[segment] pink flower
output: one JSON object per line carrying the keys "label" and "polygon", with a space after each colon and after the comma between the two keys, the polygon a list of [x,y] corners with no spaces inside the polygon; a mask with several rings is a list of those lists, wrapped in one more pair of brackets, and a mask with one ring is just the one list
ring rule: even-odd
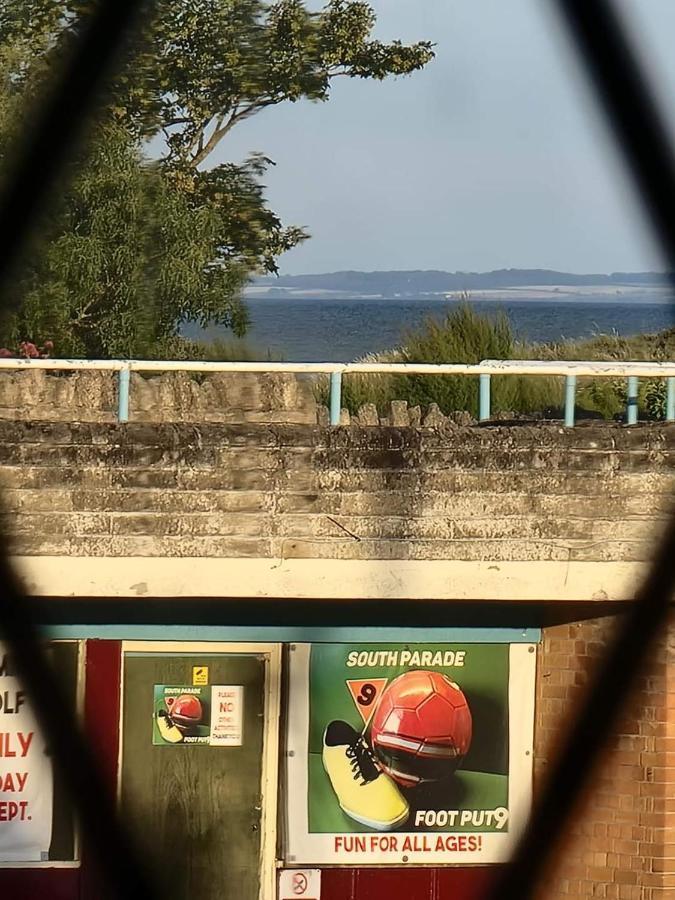
{"label": "pink flower", "polygon": [[39,348],[36,344],[30,341],[21,341],[18,345],[18,352],[14,353],[6,348],[0,348],[0,358],[11,358],[22,357],[30,359],[43,358],[47,358],[54,347],[53,341],[49,340],[44,342],[43,347]]}

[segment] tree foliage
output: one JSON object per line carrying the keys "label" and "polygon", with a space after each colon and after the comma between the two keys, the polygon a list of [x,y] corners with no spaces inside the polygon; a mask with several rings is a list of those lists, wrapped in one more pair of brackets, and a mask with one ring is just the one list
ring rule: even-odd
{"label": "tree foliage", "polygon": [[[272,161],[260,152],[241,162],[213,162],[213,154],[233,128],[264,109],[288,101],[329,99],[331,81],[337,77],[382,79],[390,75],[405,75],[423,67],[434,55],[430,44],[383,43],[372,37],[376,14],[363,0],[331,0],[320,12],[311,12],[301,0],[164,0],[134,39],[128,58],[110,85],[104,105],[46,227],[40,253],[24,264],[21,281],[22,301],[11,338],[55,339],[58,352],[110,356],[165,352],[184,320],[216,321],[243,333],[247,320],[239,295],[251,273],[276,273],[278,256],[308,237],[303,228],[285,226],[265,202],[263,176]],[[99,0],[0,0],[0,161],[21,117],[21,108],[44,81],[53,79],[71,42]],[[163,149],[158,159],[148,160],[142,149],[161,140]]]}
{"label": "tree foliage", "polygon": [[[112,88],[115,112],[148,136],[164,131],[172,161],[195,168],[204,162],[233,127],[264,109],[286,101],[329,99],[331,81],[337,77],[384,79],[391,75],[406,75],[424,67],[433,57],[432,43],[424,41],[407,46],[398,41],[384,43],[371,36],[377,20],[373,10],[365,0],[330,0],[320,12],[310,12],[302,0],[280,0],[272,4],[256,0],[164,0],[133,43],[129,63],[118,76]],[[0,10],[0,32],[31,47],[36,58],[50,52],[59,55],[54,35],[59,29],[73,35],[95,6],[98,0],[3,0],[4,14]]]}
{"label": "tree foliage", "polygon": [[[223,234],[218,210],[177,189],[157,165],[141,165],[137,149],[121,126],[109,123],[96,130],[96,138],[56,206],[36,248],[22,266],[21,303],[11,327],[12,339],[25,335],[52,339],[60,355],[122,357],[146,353],[163,356],[183,320],[219,321],[240,334],[246,329],[246,310],[237,299],[248,274],[247,262],[233,258],[228,265],[213,264]],[[259,190],[259,185],[251,178],[250,190]]]}

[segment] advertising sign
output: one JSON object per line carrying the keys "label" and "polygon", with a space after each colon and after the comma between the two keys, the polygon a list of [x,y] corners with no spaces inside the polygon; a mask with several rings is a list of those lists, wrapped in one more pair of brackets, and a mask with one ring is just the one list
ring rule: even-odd
{"label": "advertising sign", "polygon": [[0,862],[20,862],[39,861],[47,858],[51,841],[53,791],[52,768],[44,743],[38,731],[34,716],[21,685],[14,675],[11,659],[0,644]]}
{"label": "advertising sign", "polygon": [[531,797],[535,656],[531,644],[483,643],[449,644],[330,644],[296,645],[291,654],[288,743],[287,861],[296,864],[482,864],[506,861],[529,811]]}
{"label": "advertising sign", "polygon": [[230,686],[222,685],[203,686],[185,685],[154,685],[154,701],[152,743],[158,746],[187,744],[213,746],[241,746],[243,722],[243,685]]}

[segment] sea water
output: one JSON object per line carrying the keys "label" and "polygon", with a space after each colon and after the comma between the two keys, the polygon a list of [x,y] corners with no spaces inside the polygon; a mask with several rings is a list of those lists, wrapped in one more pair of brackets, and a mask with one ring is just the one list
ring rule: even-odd
{"label": "sea water", "polygon": [[[405,343],[406,332],[418,327],[429,315],[441,320],[457,302],[440,299],[380,298],[320,299],[304,298],[247,298],[252,325],[245,340],[265,358],[266,352],[285,361],[348,361]],[[621,300],[599,300],[581,296],[573,300],[474,300],[473,304],[478,312],[493,314],[501,310],[507,314],[517,337],[524,340],[545,342],[588,337],[601,333],[629,336],[640,333],[651,333],[675,326],[673,307],[667,302],[658,302],[622,295]],[[202,331],[189,326],[184,330],[187,336],[205,338],[232,336],[226,330],[212,327]]]}

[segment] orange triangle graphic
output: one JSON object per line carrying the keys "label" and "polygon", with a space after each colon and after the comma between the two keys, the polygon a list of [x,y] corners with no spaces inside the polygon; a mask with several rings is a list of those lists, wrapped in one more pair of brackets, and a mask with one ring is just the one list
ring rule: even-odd
{"label": "orange triangle graphic", "polygon": [[352,698],[365,724],[367,725],[377,705],[381,694],[388,682],[388,678],[372,678],[368,679],[355,679],[347,680],[346,684]]}

